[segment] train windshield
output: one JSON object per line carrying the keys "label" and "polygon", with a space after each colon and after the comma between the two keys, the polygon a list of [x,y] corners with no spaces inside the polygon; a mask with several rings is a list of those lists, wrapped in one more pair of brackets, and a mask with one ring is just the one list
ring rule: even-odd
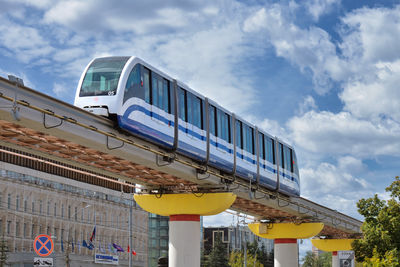
{"label": "train windshield", "polygon": [[89,67],[85,75],[81,88],[79,96],[85,96],[108,95],[115,95],[117,90],[118,82],[123,68],[129,58],[130,57],[110,57],[108,58],[103,58],[95,59]]}

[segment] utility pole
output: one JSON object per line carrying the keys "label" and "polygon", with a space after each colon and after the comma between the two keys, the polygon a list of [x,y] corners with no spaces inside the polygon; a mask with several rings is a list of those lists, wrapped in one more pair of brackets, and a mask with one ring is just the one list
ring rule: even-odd
{"label": "utility pole", "polygon": [[243,231],[244,235],[244,267],[247,267],[247,244],[246,235],[246,231]]}

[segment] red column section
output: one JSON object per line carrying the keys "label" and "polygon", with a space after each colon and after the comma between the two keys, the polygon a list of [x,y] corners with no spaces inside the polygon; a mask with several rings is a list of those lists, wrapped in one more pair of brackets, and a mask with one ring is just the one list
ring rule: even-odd
{"label": "red column section", "polygon": [[276,244],[290,244],[297,243],[297,239],[275,239],[274,242]]}
{"label": "red column section", "polygon": [[200,221],[200,215],[184,214],[181,214],[177,215],[170,215],[170,221]]}

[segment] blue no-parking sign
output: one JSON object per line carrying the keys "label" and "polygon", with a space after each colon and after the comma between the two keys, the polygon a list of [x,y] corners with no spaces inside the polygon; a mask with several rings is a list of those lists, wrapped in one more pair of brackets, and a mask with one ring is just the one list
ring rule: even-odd
{"label": "blue no-parking sign", "polygon": [[41,234],[36,237],[34,241],[34,249],[38,256],[44,257],[48,256],[52,253],[54,248],[54,244],[50,236],[43,234]]}

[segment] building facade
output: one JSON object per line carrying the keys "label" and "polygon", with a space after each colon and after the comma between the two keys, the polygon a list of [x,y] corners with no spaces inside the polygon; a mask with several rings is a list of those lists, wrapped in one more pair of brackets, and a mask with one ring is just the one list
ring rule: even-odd
{"label": "building facade", "polygon": [[252,233],[250,229],[246,226],[230,226],[228,227],[205,227],[203,231],[204,231],[204,235],[203,240],[205,253],[207,254],[211,251],[214,246],[217,235],[219,236],[224,244],[226,244],[228,253],[235,251],[239,251],[243,249],[245,243],[253,243],[256,239],[260,248],[264,245],[265,249],[267,253],[273,253],[274,244],[273,240],[268,239],[260,238]]}
{"label": "building facade", "polygon": [[[130,233],[129,229],[132,228],[132,249],[137,253],[132,258],[132,266],[148,266],[148,226],[149,214],[136,205],[130,194],[100,186],[32,169],[1,161],[0,166],[0,239],[5,240],[9,251],[7,262],[12,266],[32,266],[36,253],[34,252],[33,241],[40,234],[51,236],[54,242],[54,252],[47,257],[52,258],[56,266],[103,266],[94,262],[95,253],[119,256],[119,265],[127,266],[129,255],[127,251]],[[94,227],[96,227],[92,250],[82,246],[84,239],[87,244],[93,233]],[[116,244],[123,248],[126,252],[116,252],[112,244]],[[132,207],[132,219],[129,215]]]}
{"label": "building facade", "polygon": [[157,266],[158,260],[161,257],[168,257],[169,237],[168,232],[169,234],[169,217],[162,216],[154,214],[149,214],[148,231],[149,238],[148,247],[148,260],[149,266]]}

